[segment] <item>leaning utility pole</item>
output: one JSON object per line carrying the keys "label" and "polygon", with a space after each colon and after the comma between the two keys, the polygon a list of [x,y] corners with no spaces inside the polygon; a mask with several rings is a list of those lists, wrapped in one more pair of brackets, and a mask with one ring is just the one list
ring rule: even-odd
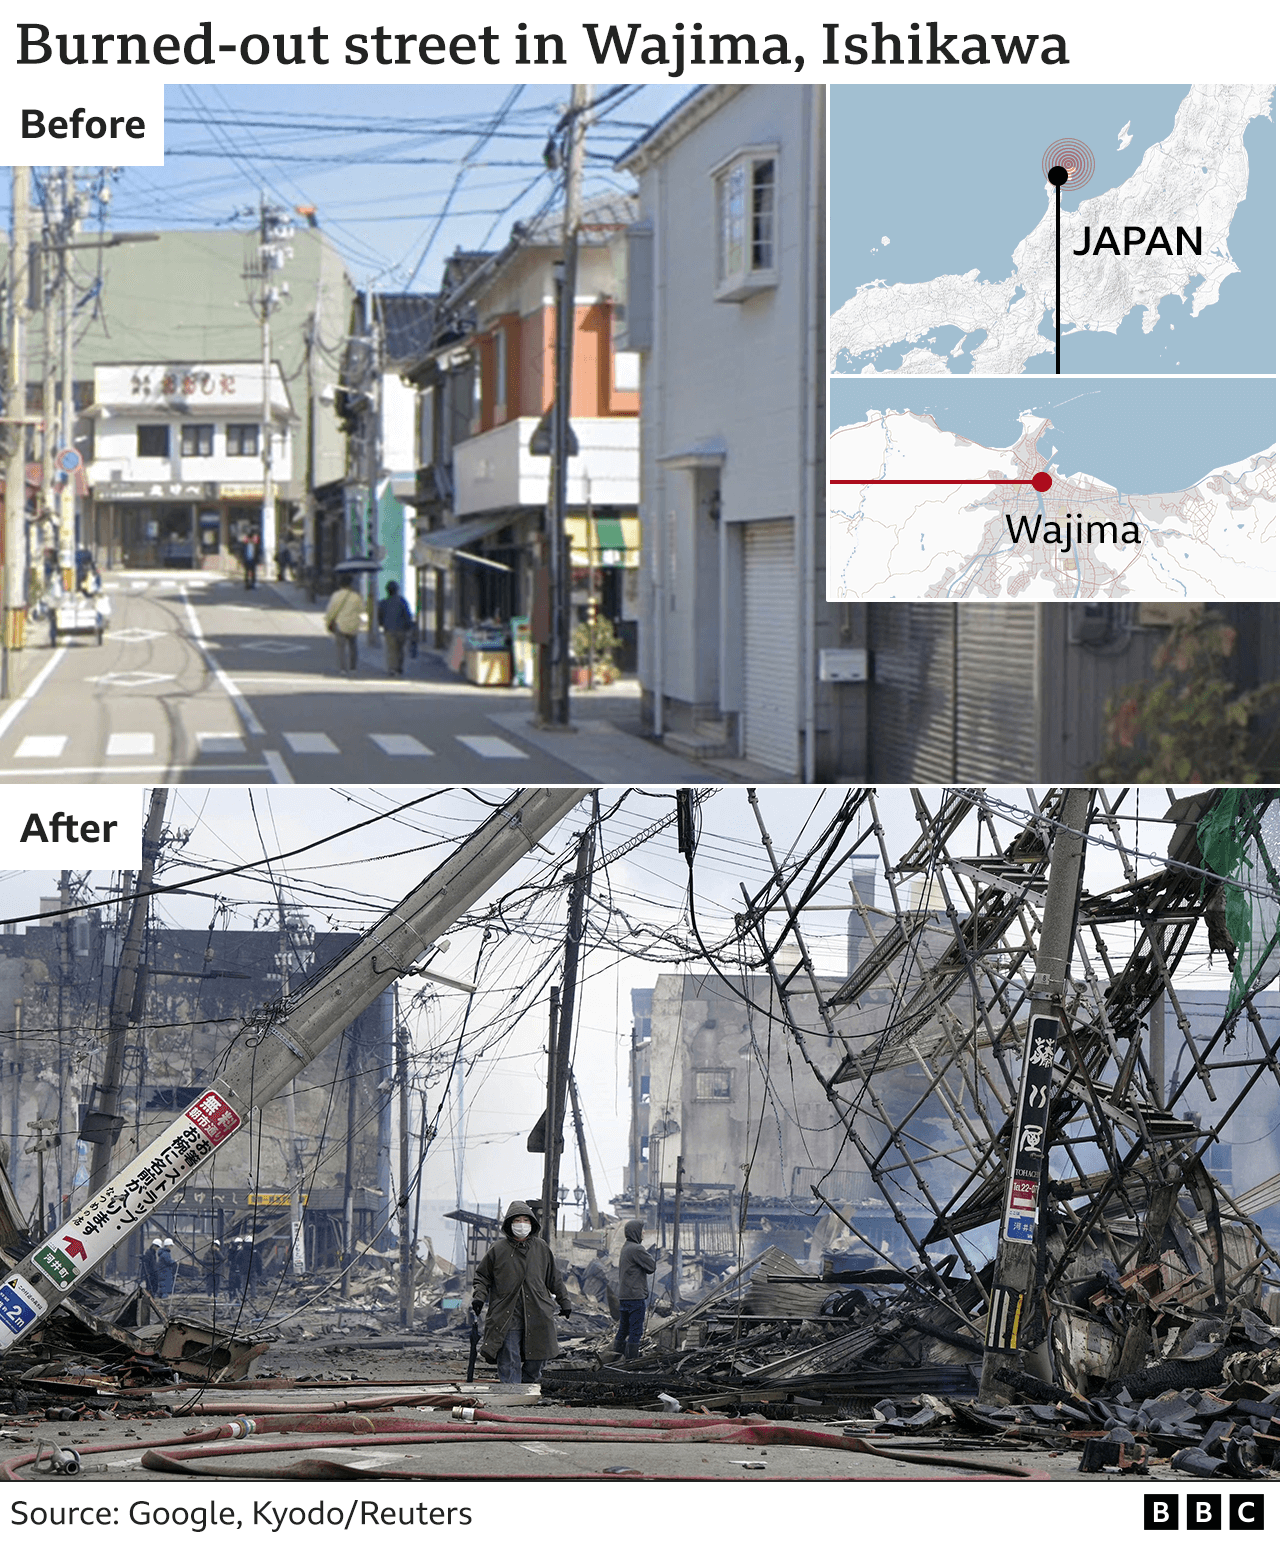
{"label": "leaning utility pole", "polygon": [[8,295],[8,330],[5,387],[6,466],[3,541],[3,633],[0,642],[0,699],[11,694],[10,653],[21,650],[25,644],[26,536],[26,492],[27,376],[26,327],[29,298],[30,243],[30,167],[12,167],[12,219]]}
{"label": "leaning utility pole", "polygon": [[564,204],[562,256],[556,267],[555,368],[550,440],[551,468],[546,530],[550,586],[550,641],[539,649],[538,710],[540,722],[555,726],[570,726],[569,667],[572,576],[566,531],[568,461],[571,454],[572,374],[576,316],[576,279],[587,112],[593,96],[590,85],[575,85],[566,119],[567,149],[564,160]]}
{"label": "leaning utility pole", "polygon": [[978,1402],[989,1404],[1010,1402],[1010,1391],[1001,1381],[1001,1373],[1020,1369],[1020,1335],[1032,1313],[1047,1162],[1053,1094],[1053,1066],[1060,1026],[1064,1023],[1065,979],[1075,937],[1077,909],[1084,871],[1086,825],[1093,796],[1088,788],[1073,788],[1066,791],[1054,839],[1032,989],[1019,1092],[1010,1129],[1004,1207],[997,1247]]}
{"label": "leaning utility pole", "polygon": [[338,957],[304,981],[284,1005],[274,998],[248,1018],[220,1073],[166,1129],[111,1178],[109,1183],[22,1260],[5,1282],[14,1300],[0,1321],[0,1353],[19,1340],[84,1277],[93,1271],[244,1127],[252,1109],[262,1109],[399,976],[412,969],[442,933],[539,842],[580,801],[580,788],[529,788],[507,799],[441,864]]}
{"label": "leaning utility pole", "polygon": [[89,1195],[95,1195],[108,1179],[119,1123],[117,1112],[128,1029],[137,1018],[145,980],[143,958],[150,891],[160,850],[164,815],[167,801],[167,788],[152,788],[142,845],[142,865],[139,871],[115,976],[109,1010],[107,1043],[102,1078],[98,1090],[94,1133],[85,1137],[94,1142]]}
{"label": "leaning utility pole", "polygon": [[588,1154],[584,1123],[576,1079],[570,1069],[569,1086],[572,1115],[577,1139],[585,1189],[589,1224],[592,1229],[597,1229],[601,1224],[593,1177]]}

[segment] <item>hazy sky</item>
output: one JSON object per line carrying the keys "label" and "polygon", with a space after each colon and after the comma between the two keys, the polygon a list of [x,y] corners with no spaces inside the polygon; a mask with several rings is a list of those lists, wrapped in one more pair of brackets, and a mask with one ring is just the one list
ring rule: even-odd
{"label": "hazy sky", "polygon": [[[275,926],[275,881],[324,930],[360,931],[411,888],[505,795],[503,789],[331,788],[293,786],[265,788],[172,788],[166,818],[171,839],[160,881],[170,883],[298,847],[421,798],[409,808],[255,874],[216,878],[187,893],[156,899],[157,924],[205,929],[219,906],[218,926]],[[558,981],[567,896],[563,888],[541,899],[486,950],[467,1028],[464,1200],[471,1206],[538,1192],[542,1159],[525,1151],[525,1139],[544,1102],[547,984]],[[593,891],[598,926],[608,905],[633,928],[622,947],[660,955],[636,958],[594,938],[584,953],[575,1069],[581,1089],[598,1192],[603,1202],[620,1189],[629,1140],[628,1050],[631,988],[652,986],[673,950],[655,935],[668,930],[687,941],[687,868],[672,826],[596,874]],[[696,863],[697,916],[709,945],[731,933],[733,913],[744,909],[739,883],[754,891],[770,870],[744,787],[720,788],[701,805],[702,826]],[[410,1015],[429,1112],[435,1114],[467,1000],[461,992],[431,986],[430,999]],[[780,859],[815,839],[838,807],[844,790],[770,787],[759,791],[759,805]],[[847,864],[806,915],[805,933],[819,968],[838,972],[845,964],[849,899]],[[440,1111],[440,1133],[424,1165],[424,1226],[440,1230],[439,1212],[454,1205],[455,1103],[447,1096]],[[632,790],[604,824],[603,850],[610,852],[675,809],[672,789]],[[1169,827],[1158,822],[1167,802],[1163,790],[1148,789],[1125,806],[1124,837],[1143,851],[1159,854],[1167,848]],[[909,790],[894,788],[878,795],[886,846],[895,860],[920,833]],[[33,911],[56,887],[56,874],[0,874],[0,920]],[[472,979],[480,936],[479,926],[460,931],[437,965],[455,978]],[[1091,847],[1085,886],[1096,893],[1122,880],[1115,854]],[[569,852],[591,809],[585,799],[543,842],[551,856]],[[544,867],[548,858],[537,852],[495,885],[490,898],[517,890]],[[1221,986],[1223,974],[1195,956],[1188,984]],[[992,788],[990,797],[1025,810],[1026,790]],[[567,1147],[562,1173],[570,1190],[578,1183],[577,1154]],[[106,889],[113,875],[93,872],[84,879],[89,891]],[[601,810],[612,810],[623,790],[601,789]],[[408,1008],[421,982],[406,981],[400,999]],[[1016,833],[1012,820],[1002,827],[1002,842]],[[921,794],[934,807],[938,792]],[[950,848],[962,856],[962,836]]]}

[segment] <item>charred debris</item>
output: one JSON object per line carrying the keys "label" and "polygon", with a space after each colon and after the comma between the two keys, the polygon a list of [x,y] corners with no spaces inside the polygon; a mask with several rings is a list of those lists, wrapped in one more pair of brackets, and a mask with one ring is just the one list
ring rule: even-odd
{"label": "charred debris", "polygon": [[[844,1235],[804,1263],[776,1248],[722,1262],[722,1278],[692,1306],[651,1314],[642,1359],[621,1365],[600,1345],[548,1368],[546,1390],[580,1402],[664,1396],[689,1405],[852,1420],[859,1430],[1079,1450],[1083,1469],[1142,1473],[1153,1460],[1194,1475],[1248,1476],[1270,1468],[1280,1444],[1280,1261],[1273,1243],[1280,1184],[1271,1136],[1280,1078],[1280,1015],[1258,999],[1280,972],[1280,807],[1271,791],[1211,791],[1177,801],[1120,789],[1053,789],[1026,818],[985,789],[954,789],[931,797],[912,791],[920,838],[897,858],[886,849],[873,791],[851,791],[837,820],[801,860],[777,858],[758,799],[750,798],[774,878],[745,900],[736,925],[770,980],[769,1026],[786,1034],[795,1072],[812,1075],[843,1136],[842,1158],[811,1184],[811,1209]],[[845,980],[820,977],[805,939],[806,909],[829,871],[872,858],[877,886],[851,884],[865,937]],[[1204,963],[1215,956],[1233,973],[1230,990],[1204,991]],[[1231,1166],[1233,1141],[1251,1155]]]}
{"label": "charred debris", "polygon": [[[648,1099],[645,1163],[634,1128],[628,1190],[555,1239],[575,1307],[572,1338],[543,1374],[542,1397],[561,1403],[842,1421],[852,1431],[942,1447],[1078,1451],[1082,1470],[1143,1474],[1162,1462],[1189,1476],[1256,1477],[1280,1465],[1280,1173],[1271,1137],[1280,1079],[1280,1013],[1261,998],[1280,972],[1280,803],[1270,790],[1208,790],[1180,800],[1130,788],[1053,789],[1019,806],[986,789],[911,790],[919,836],[904,852],[890,851],[874,791],[854,788],[807,851],[776,854],[759,799],[747,794],[771,876],[743,897],[731,937],[706,938],[692,915],[700,960],[724,997],[744,1003],[750,1047],[768,1079],[782,1061],[834,1131],[823,1159],[779,1200],[763,1198],[748,1168],[736,1187],[691,1175],[678,1120]],[[3,1363],[0,1414],[67,1399],[68,1378],[99,1402],[166,1379],[239,1381],[264,1371],[265,1338],[216,1330],[148,1295],[88,1281]],[[420,1327],[394,1340],[406,1292],[395,1258],[294,1332],[361,1342],[360,1310],[373,1340],[433,1346],[438,1370],[458,1373],[466,1360],[468,1277],[494,1226],[492,1216],[457,1212],[471,1239],[465,1271],[419,1259],[409,1297]],[[554,1212],[566,1109],[578,1100],[558,1019],[568,1020],[593,858],[589,832],[580,842],[561,997],[552,1001],[545,1111],[528,1144],[548,1154],[541,1206]],[[636,1216],[659,1246],[660,1266],[639,1360],[615,1356],[616,1260],[624,1220]],[[805,935],[810,916],[849,874],[858,940],[843,978],[819,973]],[[697,802],[683,794],[677,827],[692,876],[698,862]],[[0,1244],[14,1261],[31,1245],[9,1200]],[[1206,961],[1232,973],[1230,989],[1205,989]],[[711,1075],[677,1042],[688,1076]]]}

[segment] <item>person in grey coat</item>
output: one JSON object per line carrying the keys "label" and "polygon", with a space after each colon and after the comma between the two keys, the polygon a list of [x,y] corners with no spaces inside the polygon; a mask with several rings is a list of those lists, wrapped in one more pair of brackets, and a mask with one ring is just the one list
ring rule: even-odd
{"label": "person in grey coat", "polygon": [[616,1353],[624,1353],[628,1360],[638,1358],[649,1293],[649,1277],[656,1271],[656,1260],[642,1244],[643,1226],[639,1220],[630,1220],[624,1226],[624,1242],[619,1261],[619,1321],[613,1348]]}
{"label": "person in grey coat", "polygon": [[477,1265],[473,1290],[472,1310],[477,1314],[486,1313],[485,1331],[480,1348],[485,1359],[496,1364],[502,1382],[537,1382],[544,1362],[557,1354],[556,1309],[566,1319],[571,1313],[570,1303],[551,1248],[539,1237],[540,1224],[530,1205],[517,1201],[509,1205],[501,1227],[502,1234]]}

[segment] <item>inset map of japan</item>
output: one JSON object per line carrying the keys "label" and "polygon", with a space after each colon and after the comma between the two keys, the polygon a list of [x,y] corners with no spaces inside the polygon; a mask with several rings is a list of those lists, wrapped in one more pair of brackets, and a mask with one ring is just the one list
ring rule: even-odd
{"label": "inset map of japan", "polygon": [[829,600],[1272,600],[1276,599],[1274,380],[1079,379],[954,382],[835,380],[831,384],[826,591]]}
{"label": "inset map of japan", "polygon": [[1274,374],[1275,365],[1275,129],[1273,85],[971,87],[938,84],[925,91],[908,87],[837,86],[831,92],[831,303],[829,361],[832,376],[908,376],[1058,374]]}

